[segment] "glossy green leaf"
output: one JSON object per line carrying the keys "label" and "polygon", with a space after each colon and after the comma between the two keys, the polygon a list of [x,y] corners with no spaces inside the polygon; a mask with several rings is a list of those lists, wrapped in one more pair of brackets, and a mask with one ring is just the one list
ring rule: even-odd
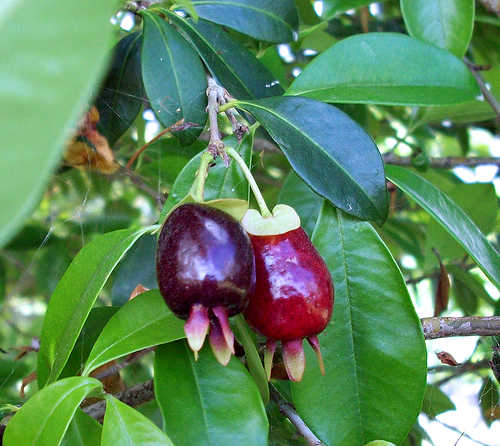
{"label": "glossy green leaf", "polygon": [[234,326],[233,330],[238,341],[242,345],[245,352],[245,357],[248,369],[259,389],[264,404],[268,404],[270,396],[267,376],[263,366],[262,361],[259,355],[256,344],[252,336],[251,330],[241,313],[233,318]]}
{"label": "glossy green leaf", "polygon": [[295,0],[295,6],[296,6],[300,24],[310,25],[314,25],[319,24],[320,20],[317,14],[314,9],[312,2],[309,0]]}
{"label": "glossy green leaf", "polygon": [[[62,3],[57,0],[29,3],[19,1],[9,2],[0,22],[2,37],[0,45],[0,95],[3,142],[2,160],[0,164],[0,176],[3,180],[0,196],[2,207],[0,214],[0,247],[6,244],[19,228],[38,202],[50,174],[60,158],[63,146],[87,104],[94,85],[102,71],[112,31],[109,19],[115,6],[115,1],[91,1],[83,3],[77,0],[69,0]],[[78,26],[67,26],[75,21],[78,16]]]}
{"label": "glossy green leaf", "polygon": [[109,395],[107,401],[102,433],[101,446],[114,446],[118,445],[137,446],[174,446],[168,437],[153,423],[141,413],[115,398]]}
{"label": "glossy green leaf", "polygon": [[[426,350],[420,322],[415,312],[402,275],[389,251],[370,224],[354,219],[324,203],[312,240],[329,267],[335,286],[335,301],[332,319],[328,327],[319,337],[325,363],[326,376],[321,375],[312,350],[307,348],[307,367],[302,382],[292,384],[293,402],[306,423],[328,446],[361,445],[380,438],[399,444],[405,437],[417,418],[426,386]],[[397,326],[397,337],[393,328]]]}
{"label": "glossy green leaf", "polygon": [[343,112],[332,106],[306,98],[292,97],[276,97],[252,101],[239,101],[238,106],[251,113],[260,122],[279,145],[295,171],[314,191],[328,199],[336,206],[355,216],[381,223],[386,219],[388,206],[383,163],[377,147],[369,135]]}
{"label": "glossy green leaf", "polygon": [[438,415],[447,411],[454,410],[456,409],[455,405],[445,393],[438,387],[431,385],[427,385],[422,406],[422,411],[431,418],[434,418]]}
{"label": "glossy green leaf", "polygon": [[87,375],[100,366],[112,360],[146,348],[180,339],[185,337],[183,328],[184,321],[176,317],[168,308],[158,290],[151,290],[137,296],[126,304],[112,317],[99,336],[89,356],[82,374]]}
{"label": "glossy green leaf", "polygon": [[293,34],[298,26],[298,18],[294,0],[282,0],[278,1],[272,0],[194,0],[192,2],[199,16],[210,21],[229,27],[260,40],[277,43],[293,41]]}
{"label": "glossy green leaf", "polygon": [[99,132],[106,137],[112,146],[117,140],[131,125],[141,109],[144,94],[142,81],[140,52],[141,48],[141,33],[132,33],[121,39],[114,48],[111,62],[105,79],[95,101],[95,105],[99,112],[100,118],[98,125]]}
{"label": "glossy green leaf", "polygon": [[[234,161],[227,169],[222,160],[218,159],[216,165],[210,168],[205,185],[204,196],[205,201],[223,198],[237,198],[249,201],[249,185],[241,170]],[[200,160],[202,152],[200,152],[187,163],[179,174],[170,192],[167,200],[161,212],[160,220],[162,224],[168,214],[189,192],[200,164]],[[223,140],[226,145],[235,148],[245,161],[249,167],[251,166],[253,138],[253,134],[248,134],[239,143],[234,136],[229,136]]]}
{"label": "glossy green leaf", "polygon": [[424,0],[401,0],[401,11],[408,31],[411,36],[435,45],[442,48],[446,49],[460,58],[464,55],[472,36],[474,21],[474,0],[436,0],[431,2]]}
{"label": "glossy green leaf", "polygon": [[127,253],[116,269],[113,278],[113,286],[111,292],[111,300],[113,305],[122,306],[128,301],[133,290],[140,284],[149,289],[157,288],[155,261],[156,247],[156,236],[147,234],[139,239]]}
{"label": "glossy green leaf", "polygon": [[477,298],[488,304],[494,308],[497,302],[496,300],[491,297],[485,289],[482,283],[476,276],[465,270],[455,265],[450,264],[446,266],[448,272],[453,278],[454,282],[458,282],[457,286],[467,287]]}
{"label": "glossy green leaf", "polygon": [[87,317],[99,294],[111,273],[123,256],[141,235],[151,231],[155,227],[147,227],[139,229],[130,229],[117,231],[97,236],[89,243],[81,249],[58,284],[50,300],[43,324],[37,370],[39,387],[55,381],[64,367]]}
{"label": "glossy green leaf", "polygon": [[278,202],[292,206],[297,212],[301,220],[301,226],[311,237],[320,211],[323,203],[323,199],[312,191],[302,179],[298,175],[291,171],[285,180],[281,189]]}
{"label": "glossy green leaf", "polygon": [[153,13],[143,12],[144,23],[143,40],[141,58],[144,87],[154,113],[163,126],[167,127],[182,119],[198,125],[197,129],[190,129],[181,133],[175,133],[181,138],[181,142],[189,144],[194,141],[205,125],[207,100],[205,92],[207,87],[205,72],[201,61],[194,50],[176,30],[175,28]]}
{"label": "glossy green leaf", "polygon": [[4,446],[59,446],[74,414],[85,397],[94,391],[102,390],[102,383],[94,378],[70,377],[56,382],[36,393],[32,398],[28,400],[9,422],[3,440]]}
{"label": "glossy green leaf", "polygon": [[386,166],[387,178],[412,198],[430,214],[436,221],[442,225],[467,252],[494,284],[500,287],[500,256],[477,226],[471,220],[452,200],[426,180],[410,170],[397,166]]}
{"label": "glossy green leaf", "polygon": [[233,356],[228,365],[224,367],[217,362],[207,344],[200,353],[198,361],[194,361],[194,355],[185,342],[181,341],[162,346],[155,352],[155,395],[163,415],[165,430],[176,446],[242,444],[240,445],[267,446],[268,423],[264,408],[257,386],[241,362]]}
{"label": "glossy green leaf", "polygon": [[365,33],[347,38],[334,45],[313,60],[306,67],[287,90],[287,95],[301,95],[328,102],[347,103],[373,103],[395,105],[439,105],[452,104],[474,99],[479,93],[478,85],[463,62],[445,50],[402,34],[388,33]]}
{"label": "glossy green leaf", "polygon": [[323,11],[321,16],[324,20],[328,20],[339,14],[351,9],[359,8],[360,7],[369,5],[372,2],[369,0],[323,0]]}
{"label": "glossy green leaf", "polygon": [[68,429],[60,446],[100,446],[102,427],[97,421],[79,409],[77,410],[73,419],[70,424]]}
{"label": "glossy green leaf", "polygon": [[171,21],[182,29],[187,35],[210,71],[229,92],[233,97],[245,99],[249,99],[279,95],[284,91],[269,70],[249,51],[245,47],[230,36],[218,26],[201,19],[196,24],[191,20],[185,19],[164,8],[160,9]]}

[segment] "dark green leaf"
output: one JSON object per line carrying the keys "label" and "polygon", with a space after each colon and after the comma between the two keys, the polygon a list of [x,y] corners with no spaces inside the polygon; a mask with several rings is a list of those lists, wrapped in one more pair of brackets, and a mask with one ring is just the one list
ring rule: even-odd
{"label": "dark green leaf", "polygon": [[483,384],[479,392],[479,405],[480,403],[482,417],[485,423],[489,426],[496,420],[500,418],[500,406],[499,391],[497,385],[491,378],[488,377],[484,379]]}
{"label": "dark green leaf", "polygon": [[64,367],[87,317],[100,292],[114,268],[127,251],[141,235],[151,231],[153,227],[138,229],[121,230],[97,236],[79,252],[58,284],[50,300],[44,321],[41,337],[41,346],[38,356],[38,365],[37,370],[39,387],[56,380]]}
{"label": "dark green leaf", "polygon": [[112,360],[146,348],[180,339],[185,337],[183,328],[184,322],[173,314],[167,307],[158,290],[153,290],[140,294],[123,306],[109,321],[100,334],[89,355],[82,375],[87,375],[100,366]]}
{"label": "dark green leaf", "polygon": [[295,0],[295,4],[297,11],[299,19],[300,24],[315,25],[320,22],[320,20],[314,9],[312,2],[309,0]]}
{"label": "dark green leaf", "polygon": [[474,99],[479,93],[478,85],[463,62],[448,52],[442,49],[402,34],[386,33],[368,33],[355,35],[339,42],[314,59],[295,80],[287,91],[287,95],[301,95],[328,102],[365,103],[372,103],[396,105],[439,105],[452,104]]}
{"label": "dark green leaf", "polygon": [[95,420],[81,410],[77,410],[73,419],[70,424],[68,429],[60,446],[100,446],[101,433],[102,429],[101,425]]}
{"label": "dark green leaf", "polygon": [[218,26],[201,19],[195,24],[191,20],[185,19],[172,12],[165,9],[160,9],[168,18],[185,32],[204,61],[208,69],[229,92],[234,98],[249,99],[279,95],[283,94],[283,90],[269,71],[255,56]]}
{"label": "dark green leaf", "polygon": [[1,259],[0,261],[0,309],[2,308],[2,304],[6,295],[7,272],[4,262]]}
{"label": "dark green leaf", "polygon": [[[299,413],[310,428],[330,446],[358,445],[380,438],[399,444],[407,434],[419,412],[426,385],[426,350],[420,322],[415,312],[401,273],[388,250],[370,224],[356,220],[324,203],[312,240],[329,267],[335,285],[335,300],[332,320],[326,330],[319,336],[327,375],[321,375],[312,350],[307,348],[307,365],[303,381],[292,385],[293,400]],[[397,337],[393,334],[397,326]]]}
{"label": "dark green leaf", "polygon": [[474,20],[474,0],[440,0],[429,2],[425,0],[401,0],[401,9],[406,26],[411,36],[448,50],[459,58],[463,57],[471,39],[472,35]]}
{"label": "dark green leaf", "polygon": [[279,197],[278,202],[292,206],[297,212],[301,219],[301,227],[311,236],[313,232],[319,213],[323,203],[323,199],[312,191],[302,179],[298,175],[291,171],[284,181]]}
{"label": "dark green leaf", "polygon": [[59,381],[50,385],[36,393],[32,398],[28,400],[9,422],[3,439],[5,446],[59,446],[74,414],[85,397],[91,392],[102,390],[102,383],[94,378],[82,377],[71,377]]}
{"label": "dark green leaf", "polygon": [[106,409],[103,426],[101,445],[106,446],[126,445],[129,446],[174,446],[169,438],[153,423],[138,411],[109,395],[107,399]]}
{"label": "dark green leaf", "polygon": [[370,136],[344,113],[332,106],[306,98],[290,97],[278,97],[252,101],[239,101],[238,106],[250,112],[264,126],[271,136],[280,146],[296,173],[316,192],[328,199],[336,206],[355,216],[381,223],[386,219],[388,208],[383,164],[379,151]]}
{"label": "dark green leaf", "polygon": [[99,132],[106,137],[111,147],[120,136],[129,128],[140,111],[144,95],[141,72],[141,61],[140,57],[141,37],[140,33],[133,33],[120,40],[113,50],[112,60],[106,77],[95,101],[95,105],[99,112],[100,118],[98,125]]}
{"label": "dark green leaf", "polygon": [[144,87],[154,113],[163,126],[168,127],[182,119],[198,125],[198,129],[190,129],[185,132],[176,134],[182,137],[181,142],[188,144],[192,143],[204,127],[206,119],[206,107],[207,101],[205,91],[207,87],[205,72],[202,64],[196,53],[192,48],[173,27],[156,15],[148,12],[143,12],[144,30],[141,56],[142,72]]}
{"label": "dark green leaf", "polygon": [[457,305],[462,311],[465,316],[471,316],[476,314],[478,307],[478,298],[469,288],[458,282],[454,282],[453,293]]}
{"label": "dark green leaf", "polygon": [[128,301],[133,290],[140,284],[149,289],[157,287],[155,262],[156,244],[156,238],[154,235],[146,234],[139,239],[122,260],[116,269],[114,276],[113,286],[111,292],[111,300],[113,305],[122,306]]}
{"label": "dark green leaf", "polygon": [[456,409],[455,405],[445,393],[438,387],[431,385],[427,385],[425,393],[422,407],[422,411],[431,418],[434,418],[438,415],[444,412]]}
{"label": "dark green leaf", "polygon": [[451,264],[447,266],[448,273],[453,277],[454,282],[458,282],[457,286],[462,286],[466,287],[479,299],[493,307],[495,307],[496,301],[488,294],[480,280],[474,275],[470,273],[455,265]]}
{"label": "dark green leaf", "polygon": [[257,386],[240,361],[233,356],[228,365],[223,367],[215,359],[208,345],[201,351],[198,361],[194,360],[193,354],[185,341],[166,344],[156,350],[155,357],[155,395],[163,414],[166,431],[176,446],[242,444],[240,445],[267,446],[268,424],[264,408]]}
{"label": "dark green leaf", "polygon": [[36,271],[36,284],[39,292],[46,295],[47,297],[51,295],[60,279],[71,262],[71,258],[68,251],[68,243],[61,241],[56,242],[58,243],[54,243],[44,249],[38,261],[38,267]]}
{"label": "dark green leaf", "polygon": [[271,42],[288,42],[293,40],[293,32],[298,26],[298,18],[294,0],[282,0],[278,1],[272,0],[196,0],[192,2],[199,16],[210,21],[229,27],[260,40]]}
{"label": "dark green leaf", "polygon": [[[38,202],[50,174],[60,158],[63,146],[83,111],[103,68],[112,30],[109,20],[115,5],[112,1],[92,2],[49,0],[30,4],[21,1],[9,2],[0,22],[2,37],[0,45],[1,64],[0,69],[0,121],[4,126],[3,146],[9,149],[2,151],[2,161],[0,165],[0,176],[3,180],[0,196],[2,207],[0,214],[0,247],[6,244],[19,228]],[[78,16],[78,26],[67,26],[75,21]]]}
{"label": "dark green leaf", "polygon": [[[228,168],[227,168],[219,158],[216,165],[210,168],[208,176],[205,184],[204,197],[206,201],[222,198],[238,198],[249,201],[249,185],[241,170],[234,161]],[[200,160],[202,151],[187,163],[179,174],[171,190],[167,200],[161,212],[160,223],[162,223],[172,208],[180,202],[189,193],[197,171],[200,165]],[[224,139],[225,145],[234,147],[250,168],[252,157],[253,133],[244,137],[239,144],[235,137],[231,136]]]}
{"label": "dark green leaf", "polygon": [[387,178],[416,201],[421,206],[439,223],[443,226],[468,253],[493,283],[500,287],[500,256],[479,229],[472,221],[452,200],[426,180],[409,170],[398,166],[386,166]]}

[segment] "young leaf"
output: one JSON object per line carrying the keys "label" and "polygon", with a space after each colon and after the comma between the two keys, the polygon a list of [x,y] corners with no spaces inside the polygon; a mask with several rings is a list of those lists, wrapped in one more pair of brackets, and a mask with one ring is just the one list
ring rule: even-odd
{"label": "young leaf", "polygon": [[498,385],[490,378],[488,377],[484,379],[483,384],[479,392],[479,403],[481,410],[482,418],[489,427],[496,420],[500,419],[500,403]]}
{"label": "young leaf", "polygon": [[142,36],[138,33],[132,33],[120,40],[114,48],[111,63],[106,77],[95,101],[95,105],[99,111],[100,119],[97,125],[99,132],[107,138],[111,147],[121,135],[129,128],[141,109],[144,94],[142,81],[140,53]]}
{"label": "young leaf", "polygon": [[100,382],[94,378],[70,377],[56,382],[36,393],[32,398],[28,400],[9,422],[6,429],[3,441],[4,446],[59,446],[74,414],[85,397],[94,391],[103,390]]}
{"label": "young leaf", "polygon": [[345,103],[371,103],[395,105],[439,105],[452,104],[474,99],[480,93],[477,84],[465,64],[453,55],[442,49],[402,34],[386,33],[366,33],[346,38],[325,51],[311,62],[307,66],[287,90],[287,95],[301,95],[328,102]]}
{"label": "young leaf", "polygon": [[[249,201],[249,185],[241,170],[234,161],[227,168],[222,161],[218,160],[217,164],[210,168],[208,176],[205,184],[204,197],[206,201],[222,198],[237,198]],[[200,160],[202,151],[190,160],[184,167],[176,179],[161,213],[159,221],[161,225],[168,214],[174,206],[180,203],[189,192],[200,164]],[[223,140],[224,144],[235,148],[245,161],[251,168],[253,137],[253,133],[245,136],[239,143],[234,136],[229,136]]]}
{"label": "young leaf", "polygon": [[[1,39],[0,50],[2,61],[0,68],[0,122],[8,126],[3,133],[3,145],[9,149],[1,151],[0,176],[3,180],[0,196],[2,207],[0,214],[0,247],[6,244],[19,228],[38,202],[49,176],[59,159],[69,133],[81,115],[94,85],[103,70],[112,30],[109,20],[114,8],[113,1],[91,2],[48,0],[31,4],[27,8],[25,2],[16,1],[7,2],[7,9],[0,20]],[[78,26],[66,26],[74,21],[78,17]]]}
{"label": "young leaf", "polygon": [[429,2],[425,0],[401,0],[401,10],[407,28],[410,35],[414,37],[450,51],[459,58],[463,57],[471,39],[474,22],[474,0],[440,0]]}
{"label": "young leaf", "polygon": [[[313,242],[328,265],[335,285],[335,300],[332,320],[327,328],[319,337],[325,365],[326,374],[322,376],[318,368],[307,366],[302,382],[292,384],[293,402],[307,425],[329,446],[339,446],[361,444],[380,438],[399,444],[412,426],[419,412],[426,385],[426,350],[420,322],[415,312],[402,275],[390,253],[370,224],[354,219],[325,203],[312,238]],[[307,349],[307,363],[314,364],[315,356],[311,349]],[[398,336],[394,337],[394,327],[398,327]]]}
{"label": "young leaf", "polygon": [[387,178],[410,196],[432,216],[462,246],[495,285],[500,286],[500,256],[479,229],[472,221],[452,200],[426,180],[410,170],[397,166],[386,166]]}
{"label": "young leaf", "polygon": [[376,221],[381,224],[387,216],[388,208],[383,162],[377,147],[367,133],[344,113],[331,105],[321,103],[307,98],[291,97],[276,97],[252,101],[238,101],[238,106],[251,113],[264,126],[271,136],[280,146],[296,173],[316,192],[329,200],[336,206],[348,213],[363,219]]}
{"label": "young leaf", "polygon": [[195,140],[205,125],[207,100],[205,92],[207,85],[205,73],[202,63],[194,50],[172,26],[153,13],[143,11],[144,25],[143,40],[141,56],[142,72],[144,87],[154,113],[163,126],[167,127],[182,119],[198,125],[197,129],[190,129],[179,135],[183,144],[190,144]]}
{"label": "young leaf", "polygon": [[90,353],[84,369],[81,375],[87,375],[100,366],[110,361],[142,349],[184,338],[183,321],[175,316],[167,307],[162,297],[156,289],[141,294],[125,304],[110,320],[101,333]]}
{"label": "young leaf", "polygon": [[218,26],[201,19],[196,24],[191,20],[185,19],[165,8],[160,8],[161,12],[165,15],[187,35],[210,71],[234,98],[249,99],[279,95],[284,91],[269,70],[250,52],[241,44],[228,35],[225,31]]}
{"label": "young leaf", "polygon": [[88,244],[81,249],[58,284],[51,297],[45,317],[41,335],[41,345],[38,357],[37,374],[40,388],[46,384],[55,381],[64,367],[87,317],[91,309],[110,274],[127,251],[142,234],[152,231],[153,227],[147,227],[140,229],[131,229],[121,230],[97,236]]}
{"label": "young leaf", "polygon": [[165,345],[157,349],[155,356],[155,372],[154,381],[156,398],[163,414],[166,431],[176,446],[241,444],[256,446],[267,446],[268,422],[259,392],[253,380],[239,360],[233,357],[227,366],[223,367],[217,362],[207,345],[201,352],[199,359],[195,361],[193,354],[185,342],[181,341]]}
{"label": "young leaf", "polygon": [[227,26],[256,39],[275,43],[292,41],[294,32],[298,27],[298,18],[294,0],[283,0],[279,1],[271,0],[239,0],[233,1],[217,0],[192,1],[198,15],[203,18],[221,25]]}
{"label": "young leaf", "polygon": [[76,412],[74,417],[70,424],[61,444],[61,446],[100,446],[102,427],[98,422],[81,410],[79,408]]}
{"label": "young leaf", "polygon": [[168,437],[153,423],[141,413],[111,396],[108,396],[107,401],[102,433],[101,446],[114,446],[118,445],[137,446],[144,446],[148,445],[155,446],[174,446]]}

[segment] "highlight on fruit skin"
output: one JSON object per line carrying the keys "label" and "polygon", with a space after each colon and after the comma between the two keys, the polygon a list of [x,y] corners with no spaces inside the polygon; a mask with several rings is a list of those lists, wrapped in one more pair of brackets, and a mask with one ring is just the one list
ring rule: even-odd
{"label": "highlight on fruit skin", "polygon": [[171,213],[161,229],[156,258],[157,279],[160,291],[166,303],[175,315],[183,319],[187,319],[184,328],[189,345],[197,357],[207,335],[215,356],[222,365],[227,365],[234,351],[234,336],[230,327],[228,318],[243,311],[246,307],[255,287],[255,261],[250,239],[240,224],[227,213],[204,204],[189,203],[180,206]]}
{"label": "highlight on fruit skin", "polygon": [[242,224],[249,234],[253,246],[256,264],[256,289],[244,314],[245,318],[250,325],[268,339],[265,349],[264,364],[268,378],[270,379],[274,353],[278,342],[282,342],[282,357],[289,379],[293,381],[301,381],[305,367],[305,356],[303,348],[303,338],[307,339],[317,356],[321,372],[324,374],[324,367],[317,334],[323,331],[327,326],[332,314],[334,297],[333,283],[327,266],[300,225],[300,221],[293,208],[279,204],[273,211],[273,217],[263,217],[254,210],[243,218]]}

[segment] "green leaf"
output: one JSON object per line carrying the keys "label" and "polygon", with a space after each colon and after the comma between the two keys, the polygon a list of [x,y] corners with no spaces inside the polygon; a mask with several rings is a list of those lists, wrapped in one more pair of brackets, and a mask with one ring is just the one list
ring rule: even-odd
{"label": "green leaf", "polygon": [[461,268],[455,265],[450,264],[446,266],[448,272],[453,278],[454,282],[458,282],[458,286],[462,286],[468,288],[472,294],[473,294],[479,299],[488,304],[494,308],[497,301],[490,296],[483,286],[480,280],[474,275],[469,272],[465,271]]}
{"label": "green leaf", "polygon": [[144,32],[141,56],[142,72],[144,87],[154,113],[163,126],[168,127],[181,119],[198,125],[197,129],[190,129],[182,133],[177,133],[181,138],[181,142],[186,145],[192,143],[203,129],[206,119],[206,110],[207,100],[205,92],[207,85],[205,73],[202,63],[194,50],[174,28],[156,15],[146,11],[142,13],[144,20]]}
{"label": "green leaf", "polygon": [[382,440],[376,440],[365,444],[364,446],[397,446],[392,443]]}
{"label": "green leaf", "polygon": [[[222,198],[237,198],[249,201],[249,185],[241,170],[234,161],[227,168],[219,158],[216,165],[210,168],[207,179],[205,184],[204,197],[206,201]],[[177,177],[161,212],[159,221],[161,225],[170,211],[188,195],[200,164],[200,160],[202,152],[200,152],[187,163]],[[249,167],[251,167],[253,139],[253,133],[245,136],[239,143],[233,135],[223,139],[224,144],[235,148],[245,161]]]}
{"label": "green leaf", "polygon": [[70,377],[59,381],[50,385],[36,393],[32,398],[28,400],[8,423],[3,440],[5,446],[59,446],[74,414],[85,397],[94,391],[102,390],[102,383],[94,378]]}
{"label": "green leaf", "polygon": [[157,286],[155,262],[156,246],[156,236],[147,234],[140,238],[128,252],[116,269],[113,278],[113,286],[111,292],[111,300],[113,305],[122,306],[128,301],[133,290],[140,284],[149,289],[156,288]]}
{"label": "green leaf", "polygon": [[431,385],[427,385],[422,406],[422,410],[425,414],[431,418],[434,418],[438,415],[444,412],[456,409],[455,405],[445,393],[438,387]]}
{"label": "green leaf", "polygon": [[323,11],[321,16],[324,20],[328,20],[339,14],[351,9],[357,8],[368,5],[373,2],[369,0],[323,0]]}
{"label": "green leaf", "polygon": [[108,72],[100,91],[95,101],[95,105],[99,111],[100,119],[97,125],[100,133],[106,137],[110,145],[114,145],[117,140],[131,125],[141,109],[144,94],[142,81],[140,49],[141,49],[141,33],[132,33],[121,39],[114,48],[112,58]]}
{"label": "green leaf", "polygon": [[118,445],[137,446],[174,446],[170,440],[158,427],[142,414],[112,396],[108,396],[107,401],[102,434],[101,446],[114,446]]}
{"label": "green leaf", "polygon": [[84,369],[81,375],[87,375],[100,366],[112,360],[146,348],[180,339],[185,337],[183,328],[184,321],[176,317],[168,308],[158,290],[152,290],[141,294],[125,304],[109,321],[102,331],[90,353]]}
{"label": "green leaf", "polygon": [[266,405],[269,401],[270,396],[267,376],[265,371],[250,329],[243,316],[240,314],[233,317],[234,325],[234,331],[237,339],[244,348],[247,366],[258,387],[264,404]]}
{"label": "green leaf", "polygon": [[102,427],[98,422],[88,415],[83,412],[82,410],[78,409],[75,414],[74,418],[71,422],[62,442],[60,446],[100,446],[101,435]]}
{"label": "green leaf", "polygon": [[217,363],[208,345],[201,351],[198,361],[194,361],[194,355],[185,342],[181,341],[162,346],[155,351],[155,395],[163,415],[165,429],[176,446],[239,444],[257,446],[267,446],[268,423],[264,408],[257,386],[240,361],[233,356],[228,365],[224,367]]}
{"label": "green leaf", "polygon": [[285,93],[291,95],[301,95],[328,102],[347,103],[371,103],[395,105],[441,105],[452,104],[474,99],[479,93],[478,85],[463,62],[445,50],[404,35],[386,32],[359,34],[345,39],[334,45],[310,62]]}
{"label": "green leaf", "polygon": [[485,423],[489,426],[496,420],[498,419],[498,414],[500,406],[499,392],[498,388],[496,384],[491,378],[488,377],[483,380],[483,384],[479,392],[479,403],[481,410],[482,417]]}
{"label": "green leaf", "polygon": [[[60,158],[63,146],[84,110],[92,92],[92,88],[102,72],[113,26],[108,22],[116,3],[111,1],[91,2],[48,0],[29,4],[19,1],[7,2],[8,6],[0,21],[1,38],[0,49],[1,64],[0,71],[0,122],[2,122],[3,146],[9,149],[3,151],[0,167],[0,176],[3,180],[0,196],[2,207],[0,214],[0,247],[5,245],[15,234],[36,205],[53,169]],[[75,21],[78,16],[78,26],[67,26]]]}
{"label": "green leaf", "polygon": [[297,212],[300,217],[302,227],[311,237],[320,211],[323,203],[323,199],[312,191],[302,179],[298,175],[291,171],[286,178],[281,189],[278,202],[292,206]]}
{"label": "green leaf", "polygon": [[438,0],[430,2],[425,0],[401,0],[401,11],[408,31],[411,36],[442,48],[448,50],[459,58],[463,57],[471,39],[474,23],[474,12],[475,6],[473,0]]}
{"label": "green leaf", "polygon": [[386,166],[387,178],[412,198],[430,214],[437,222],[441,224],[466,251],[495,285],[500,287],[500,256],[479,229],[472,221],[452,200],[426,180],[410,170],[397,166]]}
{"label": "green leaf", "polygon": [[111,273],[123,256],[141,235],[151,231],[155,227],[146,227],[141,229],[130,229],[117,231],[97,236],[88,244],[81,249],[58,284],[50,300],[45,317],[41,335],[41,346],[38,356],[38,363],[37,370],[39,387],[56,380],[64,367],[87,317],[99,294]]}
{"label": "green leaf", "polygon": [[172,22],[185,32],[205,63],[208,69],[229,92],[234,98],[249,99],[279,95],[284,91],[269,70],[249,51],[245,47],[230,36],[218,26],[201,19],[196,24],[191,20],[185,19],[162,7],[161,12],[167,16]]}
{"label": "green leaf", "polygon": [[[419,412],[426,385],[426,350],[420,322],[415,312],[401,273],[387,248],[370,224],[356,220],[324,203],[312,240],[329,267],[335,287],[335,300],[332,320],[327,328],[319,337],[325,363],[326,376],[321,375],[312,350],[307,348],[307,366],[302,382],[292,384],[293,400],[299,414],[313,431],[330,446],[356,445],[382,438],[398,444],[403,440],[414,423]],[[397,326],[397,337],[393,334]]]}
{"label": "green leaf", "polygon": [[331,105],[321,103],[307,98],[291,97],[276,97],[252,101],[238,101],[238,106],[250,112],[266,129],[273,139],[277,142],[295,171],[314,191],[328,199],[336,206],[355,216],[381,223],[386,219],[388,208],[383,163],[378,149],[368,134],[344,113]]}
{"label": "green leaf", "polygon": [[293,31],[298,28],[298,17],[294,0],[282,0],[278,1],[272,0],[196,0],[192,2],[199,16],[210,21],[235,29],[256,39],[276,43],[293,41]]}

